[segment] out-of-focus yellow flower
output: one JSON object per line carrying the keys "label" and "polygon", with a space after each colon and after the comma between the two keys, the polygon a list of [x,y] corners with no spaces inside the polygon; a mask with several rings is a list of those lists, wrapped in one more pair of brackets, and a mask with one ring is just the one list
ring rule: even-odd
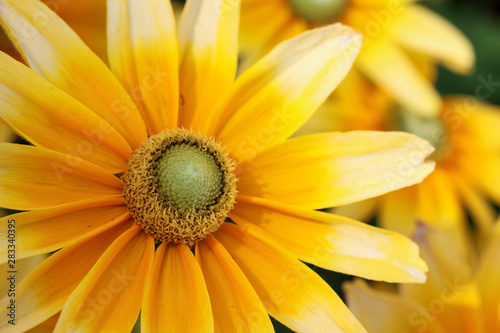
{"label": "out-of-focus yellow flower", "polygon": [[279,42],[306,30],[329,23],[337,21],[352,27],[363,35],[364,40],[363,47],[354,66],[364,75],[394,98],[406,109],[424,115],[436,115],[441,108],[441,99],[437,92],[419,71],[411,60],[410,53],[426,55],[432,63],[438,62],[459,73],[467,73],[472,69],[475,59],[473,48],[467,38],[446,20],[422,6],[406,0],[243,0],[242,4],[241,33],[241,48],[249,63]]}
{"label": "out-of-focus yellow flower", "polygon": [[481,247],[478,256],[471,254],[461,257],[458,246],[449,235],[439,230],[420,225],[415,238],[429,267],[428,279],[425,284],[400,284],[398,293],[383,291],[368,286],[366,282],[358,280],[344,284],[348,306],[369,332],[376,333],[485,333],[500,332],[500,270],[500,224],[496,223],[485,246]]}
{"label": "out-of-focus yellow flower", "polygon": [[[146,332],[273,331],[269,314],[294,330],[318,332],[343,331],[359,333],[365,331],[331,288],[300,260],[325,268],[366,278],[391,282],[423,282],[427,267],[418,255],[418,247],[406,237],[316,209],[368,198],[421,181],[434,169],[434,162],[424,160],[434,150],[426,141],[408,133],[325,133],[287,140],[327,98],[351,68],[357,53],[343,54],[344,47],[360,50],[360,35],[339,23],[306,32],[279,45],[236,80],[239,5],[223,0],[188,0],[177,27],[170,2],[159,0],[135,1],[108,0],[109,68],[48,8],[36,0],[0,0],[1,25],[15,37],[31,69],[0,52],[0,116],[35,146],[0,143],[0,206],[23,211],[6,218],[15,219],[18,232],[18,258],[57,251],[18,285],[16,327],[0,321],[0,332],[17,332],[29,329],[61,312],[54,331],[130,331],[141,311],[141,328]],[[386,181],[385,174],[399,175],[397,157],[411,158],[417,154],[420,160],[412,166],[413,173],[394,188]],[[0,299],[0,315],[5,319],[9,297]],[[6,223],[0,223],[0,243],[5,242]],[[0,246],[0,260],[5,260],[6,246]],[[36,33],[25,35],[27,26]]]}
{"label": "out-of-focus yellow flower", "polygon": [[[389,193],[383,196],[332,209],[334,213],[365,221],[377,213],[379,226],[408,235],[413,233],[416,221],[422,221],[432,226],[442,228],[455,236],[463,253],[470,245],[468,240],[467,213],[471,216],[483,235],[488,233],[495,219],[495,212],[489,201],[500,203],[500,137],[497,130],[500,126],[500,108],[483,102],[471,96],[455,96],[445,97],[443,107],[438,117],[420,117],[400,110],[390,98],[361,77],[351,73],[343,87],[360,93],[361,98],[350,103],[337,95],[327,101],[300,131],[303,135],[311,132],[337,130],[341,131],[364,130],[407,131],[425,138],[436,147],[436,151],[430,158],[437,162],[435,171],[421,183]],[[400,159],[400,165],[402,172],[411,165],[412,161]],[[398,182],[398,178],[393,178],[393,182]]]}

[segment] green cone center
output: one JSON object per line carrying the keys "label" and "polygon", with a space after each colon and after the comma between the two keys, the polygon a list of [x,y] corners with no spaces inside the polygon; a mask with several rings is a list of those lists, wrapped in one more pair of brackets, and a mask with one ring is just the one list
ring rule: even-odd
{"label": "green cone center", "polygon": [[332,22],[341,16],[341,15],[348,3],[348,0],[289,0],[292,7],[297,14],[306,20],[312,23],[328,23]]}
{"label": "green cone center", "polygon": [[183,210],[191,209],[200,210],[208,209],[217,203],[222,191],[222,181],[223,175],[213,156],[197,147],[182,143],[168,148],[163,155],[158,161],[156,171],[159,187],[163,194],[164,198],[178,209]]}

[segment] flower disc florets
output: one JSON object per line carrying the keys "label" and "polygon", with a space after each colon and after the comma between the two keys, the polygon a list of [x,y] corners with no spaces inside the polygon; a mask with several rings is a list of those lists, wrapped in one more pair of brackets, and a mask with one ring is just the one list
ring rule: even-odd
{"label": "flower disc florets", "polygon": [[347,0],[289,0],[290,4],[296,13],[301,17],[310,23],[314,23],[318,24],[323,23],[331,23],[340,17],[343,12],[347,6],[349,1]]}
{"label": "flower disc florets", "polygon": [[122,178],[124,198],[128,208],[136,223],[159,242],[181,243],[190,246],[216,232],[226,218],[227,214],[233,207],[236,195],[236,178],[234,174],[235,164],[227,155],[219,144],[203,136],[181,129],[165,131],[150,137],[135,151]]}

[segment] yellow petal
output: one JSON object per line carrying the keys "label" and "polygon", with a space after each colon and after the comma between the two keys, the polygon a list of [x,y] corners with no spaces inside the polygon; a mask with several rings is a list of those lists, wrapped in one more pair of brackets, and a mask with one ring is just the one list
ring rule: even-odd
{"label": "yellow petal", "polygon": [[350,28],[337,24],[306,32],[277,46],[274,50],[238,78],[235,83],[210,115],[208,135],[216,134],[217,138],[240,160],[252,158],[260,151],[287,138],[309,119],[312,114],[336,87],[348,72],[360,48],[361,37]]}
{"label": "yellow petal", "polygon": [[25,332],[28,333],[51,333],[53,332],[60,314],[61,313],[57,313],[57,314],[51,317],[42,323],[27,331]]}
{"label": "yellow petal", "polygon": [[44,4],[37,0],[0,0],[0,13],[2,25],[16,45],[31,68],[46,78],[56,86],[69,94],[99,115],[114,127],[127,141],[135,149],[147,136],[144,124],[136,107],[126,92],[103,62],[97,57],[63,21]]}
{"label": "yellow petal", "polygon": [[[132,221],[121,224],[95,237],[81,241],[52,255],[17,285],[16,312],[16,325],[12,326],[5,320],[0,321],[0,332],[22,332],[41,323],[60,311],[71,293],[85,276],[102,254],[115,239],[133,225]],[[9,310],[7,309],[10,299],[8,295],[0,300],[0,315],[5,319]]]}
{"label": "yellow petal", "polygon": [[146,332],[214,332],[214,326],[209,295],[204,281],[203,274],[195,258],[188,247],[181,245],[162,243],[157,250],[152,269],[147,281],[141,316],[141,331]]}
{"label": "yellow petal", "polygon": [[376,84],[389,93],[399,103],[406,109],[424,116],[433,116],[437,115],[441,108],[441,99],[437,91],[433,88],[431,83],[421,74],[405,53],[396,45],[385,39],[378,39],[372,41],[360,54],[356,63],[357,68],[359,69]]}
{"label": "yellow petal", "polygon": [[431,316],[427,313],[428,309],[413,301],[387,292],[378,291],[369,287],[363,280],[357,279],[352,282],[343,283],[343,288],[345,292],[348,306],[370,333],[390,333],[413,332],[440,333],[445,333],[435,316]]}
{"label": "yellow petal", "polygon": [[180,125],[187,128],[191,128],[196,131],[205,129],[206,123],[206,114],[212,111],[215,104],[232,83],[235,76],[237,64],[237,44],[239,17],[239,1],[211,0],[194,0],[187,2],[181,17],[179,27],[179,39],[181,59],[180,76],[180,89],[181,99],[179,117]]}
{"label": "yellow petal", "polygon": [[480,232],[483,236],[488,237],[494,224],[496,217],[496,213],[494,208],[487,199],[483,197],[482,193],[481,193],[475,189],[466,181],[460,175],[454,174],[453,179],[454,184],[456,187],[464,204],[467,208],[471,215],[475,224],[479,229]]}
{"label": "yellow petal", "polygon": [[418,247],[409,239],[399,234],[370,226],[347,218],[326,213],[306,210],[257,198],[245,197],[240,195],[237,200],[237,204],[229,216],[238,224],[244,225],[255,224],[267,232],[269,238],[302,260],[323,268],[369,279],[391,282],[425,282],[425,272],[427,268],[424,262],[420,259]]}
{"label": "yellow petal", "polygon": [[177,110],[179,102],[178,79],[178,57],[175,20],[170,1],[150,0],[145,1],[133,0],[124,1],[114,0],[108,0],[107,8],[108,12],[108,50],[110,66],[114,73],[120,80],[138,106],[147,128],[149,135],[156,134],[164,130],[176,127],[177,123]]}
{"label": "yellow petal", "polygon": [[410,6],[395,18],[390,30],[400,44],[417,52],[428,55],[442,62],[446,66],[455,71],[464,74],[468,73],[474,68],[475,56],[473,47],[470,41],[461,32],[445,19],[422,6],[414,4]]}
{"label": "yellow petal", "polygon": [[0,118],[2,118],[21,135],[33,144],[78,157],[92,162],[109,169],[114,173],[123,172],[132,153],[131,148],[121,135],[103,119],[77,101],[42,78],[24,65],[0,52],[0,97],[3,101],[0,107]]}
{"label": "yellow petal", "polygon": [[426,185],[421,184],[395,191],[387,194],[380,198],[380,202],[378,220],[380,226],[385,229],[392,230],[407,236],[411,236],[414,232],[417,221],[418,212],[420,205],[418,204],[419,188]]}
{"label": "yellow petal", "polygon": [[[476,152],[482,153],[485,151],[495,151],[500,149],[500,134],[497,130],[500,126],[500,107],[482,102],[476,98],[469,96],[446,97],[445,101],[443,115],[445,119],[449,120],[453,131],[452,136],[460,135],[460,139],[469,141],[475,147],[470,147]],[[480,76],[478,79],[478,85],[475,92],[477,96],[488,98],[490,93],[496,89],[491,86],[492,75],[487,78]]]}
{"label": "yellow petal", "polygon": [[71,294],[62,311],[54,332],[82,331],[87,332],[130,332],[135,324],[140,311],[146,279],[153,261],[154,253],[154,239],[145,233],[136,225],[135,225],[114,241],[93,267],[88,274]]}
{"label": "yellow petal", "polygon": [[253,226],[240,227],[226,222],[216,234],[216,239],[222,243],[246,276],[256,291],[269,314],[293,330],[301,332],[366,332],[333,290],[315,273],[304,264],[281,248],[270,242]]}
{"label": "yellow petal", "polygon": [[52,209],[26,212],[10,215],[0,219],[0,261],[7,261],[8,237],[10,225],[15,226],[17,247],[16,256],[19,259],[43,253],[48,253],[75,243],[83,239],[100,233],[129,218],[129,213],[120,196],[114,198],[89,200],[66,205]]}
{"label": "yellow petal", "polygon": [[203,272],[209,293],[214,317],[215,332],[274,332],[273,326],[267,313],[264,307],[253,288],[243,273],[228,253],[220,243],[212,237],[211,237],[197,244],[196,255]]}
{"label": "yellow petal", "polygon": [[300,137],[289,140],[267,150],[246,163],[240,164],[238,189],[241,194],[266,198],[286,203],[314,209],[343,205],[379,195],[420,182],[434,169],[434,162],[424,160],[433,150],[432,146],[426,141],[408,133],[396,132],[382,132],[357,131],[346,133],[323,133]]}
{"label": "yellow petal", "polygon": [[42,148],[6,143],[0,143],[0,197],[0,207],[18,210],[31,210],[55,207],[63,204],[97,198],[115,197],[122,194],[122,185],[119,179],[112,174],[93,164],[77,158]]}
{"label": "yellow petal", "polygon": [[478,147],[478,151],[474,154],[469,155],[464,153],[462,156],[457,156],[457,164],[459,164],[461,169],[461,175],[468,180],[484,193],[488,194],[496,203],[500,202],[500,175],[497,170],[500,170],[500,156],[496,153],[487,152],[487,153],[481,152],[480,147]]}

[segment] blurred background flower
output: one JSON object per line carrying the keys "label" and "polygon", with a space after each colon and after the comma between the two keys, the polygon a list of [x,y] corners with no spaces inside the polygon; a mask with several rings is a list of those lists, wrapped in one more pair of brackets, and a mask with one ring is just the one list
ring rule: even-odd
{"label": "blurred background flower", "polygon": [[458,254],[459,247],[448,234],[420,223],[414,238],[419,245],[424,259],[429,265],[430,269],[426,284],[401,284],[397,290],[388,290],[379,286],[370,286],[364,281],[357,279],[344,285],[348,305],[367,330],[372,333],[414,333],[418,332],[435,333],[456,332],[473,333],[500,332],[500,258],[500,224],[497,223],[487,241],[482,243],[477,252],[462,256]]}
{"label": "blurred background flower", "polygon": [[[467,240],[469,236],[468,217],[473,221],[479,233],[484,236],[489,233],[495,218],[495,211],[490,201],[500,205],[500,134],[500,108],[469,96],[456,96],[444,98],[443,109],[438,117],[421,117],[403,111],[395,104],[388,101],[378,89],[367,90],[361,83],[356,91],[365,91],[371,106],[362,105],[354,112],[344,105],[341,99],[331,98],[300,132],[330,130],[352,131],[357,129],[368,130],[403,131],[412,133],[428,140],[437,149],[430,158],[436,161],[436,170],[421,183],[379,197],[332,209],[334,213],[361,220],[368,221],[377,213],[377,223],[383,227],[410,236],[414,231],[416,221],[423,221],[430,225],[441,228],[451,234],[459,245],[460,253],[465,253],[471,245]],[[412,162],[402,160],[401,165],[403,170]],[[392,177],[391,181],[396,183],[400,180]]]}
{"label": "blurred background flower", "polygon": [[[443,66],[436,66],[423,55],[413,52],[407,54],[417,69],[446,99],[436,117],[427,120],[402,111],[402,106],[387,89],[382,89],[371,80],[358,68],[353,69],[348,76],[323,106],[296,135],[335,130],[401,130],[413,132],[431,140],[438,150],[431,158],[437,161],[436,171],[420,184],[372,200],[333,209],[335,213],[358,218],[373,224],[390,228],[408,234],[412,234],[418,219],[445,233],[454,247],[442,246],[442,251],[459,256],[468,262],[475,261],[475,249],[484,247],[492,230],[492,226],[499,209],[500,168],[498,162],[500,157],[498,132],[500,128],[500,63],[496,60],[500,50],[500,26],[498,1],[446,1],[425,1],[420,3],[439,14],[456,27],[470,40],[477,55],[476,68],[467,75],[460,75]],[[317,270],[337,291],[342,281],[349,280],[349,276],[332,274],[318,268]],[[489,251],[500,256],[498,247]],[[435,265],[430,267],[430,274],[436,274],[431,270],[440,269]]]}
{"label": "blurred background flower", "polygon": [[244,62],[243,68],[279,42],[308,29],[338,21],[352,27],[363,35],[363,47],[355,63],[355,67],[368,79],[388,93],[401,105],[406,109],[424,115],[435,115],[441,107],[439,94],[418,69],[412,58],[414,54],[418,56],[424,55],[431,64],[442,64],[456,72],[464,74],[470,72],[474,65],[475,58],[473,48],[468,39],[448,21],[425,7],[412,1],[396,0],[387,1],[371,0],[272,0],[268,1],[242,0],[240,38]]}

